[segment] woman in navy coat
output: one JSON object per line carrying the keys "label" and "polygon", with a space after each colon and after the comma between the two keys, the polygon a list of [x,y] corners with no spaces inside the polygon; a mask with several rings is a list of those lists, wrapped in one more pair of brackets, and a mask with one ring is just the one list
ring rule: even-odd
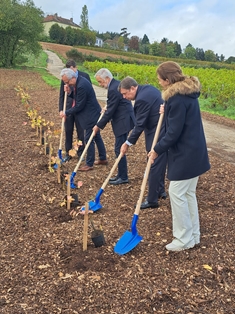
{"label": "woman in navy coat", "polygon": [[149,154],[149,157],[153,160],[165,152],[168,152],[168,171],[167,176],[170,181],[169,192],[172,211],[173,229],[174,240],[169,244],[165,248],[170,251],[176,251],[191,248],[200,243],[200,229],[197,200],[196,197],[196,188],[199,176],[210,169],[209,161],[205,137],[202,123],[198,98],[200,94],[200,81],[195,77],[189,77],[184,75],[179,65],[171,61],[162,63],[158,68],[157,72],[159,83],[164,89],[162,96],[165,102],[164,110],[165,112],[165,134]]}

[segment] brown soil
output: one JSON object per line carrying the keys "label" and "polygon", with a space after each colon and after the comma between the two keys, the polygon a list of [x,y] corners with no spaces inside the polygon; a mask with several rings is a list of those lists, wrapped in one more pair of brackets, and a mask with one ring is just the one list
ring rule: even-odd
{"label": "brown soil", "polygon": [[[130,226],[132,219],[135,205],[138,199],[146,161],[143,136],[128,152],[129,175],[130,183],[122,186],[107,186],[100,200],[103,208],[91,215],[97,228],[102,224],[106,245],[96,248],[91,240],[92,226],[88,227],[88,250],[83,252],[83,231],[84,215],[72,216],[65,206],[59,206],[67,192],[65,186],[57,183],[57,174],[48,171],[48,156],[44,154],[43,147],[36,144],[39,140],[31,126],[24,107],[14,89],[18,83],[29,90],[31,107],[37,108],[42,117],[55,123],[55,128],[60,129],[61,121],[58,116],[58,90],[48,87],[37,74],[25,71],[5,70],[0,69],[1,80],[0,91],[1,118],[0,122],[1,132],[0,158],[1,172],[1,210],[0,239],[1,243],[0,278],[0,313],[9,314],[96,313],[139,314],[160,313],[231,314],[235,312],[234,223],[234,166],[210,152],[211,170],[200,177],[197,192],[200,214],[202,236],[200,245],[190,250],[174,253],[168,253],[164,246],[172,240],[172,226],[169,199],[160,201],[160,208],[141,211],[137,227],[143,241],[127,254],[122,256],[115,254],[113,249],[117,241]],[[109,124],[102,133],[106,147],[109,161],[108,166],[95,166],[94,170],[87,173],[77,173],[75,179],[84,182],[80,188],[71,192],[77,194],[81,205],[94,198],[107,176],[115,160],[113,150],[114,138]],[[78,159],[74,158],[63,166],[63,171],[73,171]],[[55,155],[58,149],[59,137],[52,140]],[[233,123],[226,119],[212,117],[220,123]],[[75,207],[76,213],[80,209]]]}

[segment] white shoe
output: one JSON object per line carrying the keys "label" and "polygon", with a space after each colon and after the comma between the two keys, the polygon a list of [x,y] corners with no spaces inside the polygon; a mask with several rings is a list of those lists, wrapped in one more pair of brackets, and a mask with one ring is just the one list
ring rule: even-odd
{"label": "white shoe", "polygon": [[189,245],[185,246],[178,246],[172,242],[168,244],[164,247],[169,251],[180,251],[192,248],[195,246],[195,242],[191,242]]}

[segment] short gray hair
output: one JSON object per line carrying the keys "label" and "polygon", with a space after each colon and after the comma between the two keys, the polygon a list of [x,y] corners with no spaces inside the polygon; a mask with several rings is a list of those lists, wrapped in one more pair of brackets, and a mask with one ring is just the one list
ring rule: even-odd
{"label": "short gray hair", "polygon": [[107,77],[111,79],[113,78],[113,76],[111,72],[106,68],[101,68],[101,70],[100,68],[94,76],[96,77],[98,76],[102,78],[103,79],[105,79]]}
{"label": "short gray hair", "polygon": [[76,79],[76,74],[72,69],[68,68],[63,68],[60,74],[61,78],[62,77],[65,75],[68,79],[69,80],[70,80],[75,77]]}
{"label": "short gray hair", "polygon": [[130,90],[133,85],[134,87],[138,86],[138,84],[132,77],[128,76],[122,80],[119,85],[118,88],[119,92],[122,89]]}

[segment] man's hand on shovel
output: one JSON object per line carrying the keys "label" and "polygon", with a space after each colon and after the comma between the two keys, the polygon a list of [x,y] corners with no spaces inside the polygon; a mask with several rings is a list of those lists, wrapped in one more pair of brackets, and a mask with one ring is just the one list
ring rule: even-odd
{"label": "man's hand on shovel", "polygon": [[66,114],[62,111],[60,112],[60,116],[63,120],[64,118],[64,123],[66,119]]}
{"label": "man's hand on shovel", "polygon": [[100,129],[96,124],[93,128],[93,131],[96,136],[97,133]]}
{"label": "man's hand on shovel", "polygon": [[123,156],[127,153],[129,146],[127,143],[123,143],[120,149],[120,153],[124,154],[123,155]]}

